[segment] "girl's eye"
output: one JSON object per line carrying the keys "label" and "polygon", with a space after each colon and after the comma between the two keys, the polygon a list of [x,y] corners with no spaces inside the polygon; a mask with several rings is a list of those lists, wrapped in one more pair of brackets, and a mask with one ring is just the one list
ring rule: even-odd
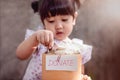
{"label": "girl's eye", "polygon": [[62,19],[62,21],[66,22],[67,21],[69,20],[67,19]]}
{"label": "girl's eye", "polygon": [[47,21],[50,23],[54,23],[54,20],[50,20],[52,21]]}

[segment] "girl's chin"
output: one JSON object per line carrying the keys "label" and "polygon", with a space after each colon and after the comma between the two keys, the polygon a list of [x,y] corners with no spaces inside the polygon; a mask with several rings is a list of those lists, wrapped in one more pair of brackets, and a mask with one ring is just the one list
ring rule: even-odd
{"label": "girl's chin", "polygon": [[65,37],[55,37],[55,39],[62,41],[63,40],[67,38]]}

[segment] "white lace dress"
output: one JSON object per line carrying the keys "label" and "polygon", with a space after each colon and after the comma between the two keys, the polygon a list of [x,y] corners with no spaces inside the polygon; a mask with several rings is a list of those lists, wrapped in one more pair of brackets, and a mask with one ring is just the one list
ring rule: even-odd
{"label": "white lace dress", "polygon": [[[45,46],[41,45],[38,46],[38,51],[36,53],[32,54],[32,57],[29,63],[24,76],[23,79],[24,80],[41,80],[42,68],[42,54],[46,52],[47,50],[47,48]],[[92,47],[92,46],[84,44],[83,45],[83,41],[79,39],[75,39],[77,38],[71,40],[68,38],[62,41],[55,40],[55,44],[60,44],[61,43],[68,44],[69,42],[73,42],[80,45],[80,51],[79,49],[81,56],[82,54],[82,64],[84,64],[90,60],[91,59]],[[26,37],[26,38],[30,36],[34,31],[30,30],[27,30]]]}

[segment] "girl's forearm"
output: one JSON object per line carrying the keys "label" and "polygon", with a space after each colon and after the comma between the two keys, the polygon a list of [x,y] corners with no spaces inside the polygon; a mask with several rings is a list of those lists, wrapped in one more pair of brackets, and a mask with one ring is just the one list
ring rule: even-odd
{"label": "girl's forearm", "polygon": [[18,58],[23,60],[29,58],[35,49],[35,47],[39,44],[37,40],[36,39],[36,34],[35,33],[32,35],[27,39],[22,42],[18,47],[16,51],[16,54]]}

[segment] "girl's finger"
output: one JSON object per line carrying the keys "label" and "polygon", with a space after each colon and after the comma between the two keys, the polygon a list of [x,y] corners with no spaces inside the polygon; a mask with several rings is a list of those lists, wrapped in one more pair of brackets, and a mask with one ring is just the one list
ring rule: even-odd
{"label": "girl's finger", "polygon": [[44,41],[45,39],[44,43],[45,41],[45,46],[47,46],[48,48],[49,44],[49,33],[47,32],[45,32]]}
{"label": "girl's finger", "polygon": [[54,44],[54,37],[52,32],[50,32],[49,35],[49,48],[52,48]]}
{"label": "girl's finger", "polygon": [[40,43],[40,37],[39,33],[36,32],[36,38],[39,43]]}
{"label": "girl's finger", "polygon": [[43,34],[40,35],[40,43],[44,45],[45,45],[45,41],[44,37],[45,35],[43,31]]}
{"label": "girl's finger", "polygon": [[92,80],[91,77],[90,77],[87,75],[83,75],[83,80]]}

